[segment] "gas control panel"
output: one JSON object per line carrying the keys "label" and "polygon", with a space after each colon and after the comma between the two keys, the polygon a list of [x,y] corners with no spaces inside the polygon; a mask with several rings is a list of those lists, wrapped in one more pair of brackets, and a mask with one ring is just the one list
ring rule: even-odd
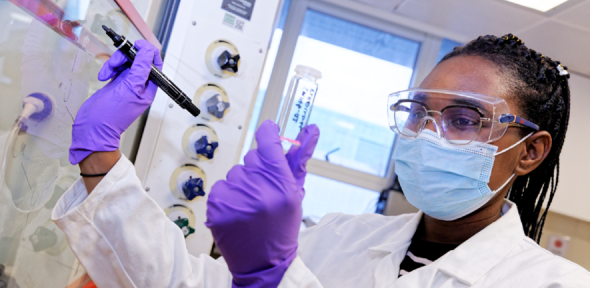
{"label": "gas control panel", "polygon": [[210,1],[181,1],[162,71],[184,91],[202,111],[198,118],[193,117],[175,104],[160,90],[151,108],[135,164],[137,172],[147,192],[179,227],[185,236],[189,252],[194,255],[209,254],[213,241],[210,231],[205,227],[206,215],[206,200],[213,184],[226,176],[227,172],[238,162],[267,52],[281,2],[280,0],[214,0]]}

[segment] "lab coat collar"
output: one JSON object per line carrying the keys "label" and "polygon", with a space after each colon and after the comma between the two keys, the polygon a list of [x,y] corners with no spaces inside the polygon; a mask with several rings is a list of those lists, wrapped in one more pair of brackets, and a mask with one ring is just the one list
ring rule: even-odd
{"label": "lab coat collar", "polygon": [[400,264],[404,258],[413,236],[423,216],[423,212],[419,211],[399,230],[385,240],[382,244],[368,248],[369,251],[378,254],[385,254],[373,272],[374,287],[389,287],[398,277],[400,266]]}
{"label": "lab coat collar", "polygon": [[502,217],[479,232],[445,256],[440,263],[439,270],[471,286],[474,284],[492,268],[496,265],[512,251],[526,236],[524,233],[516,205],[506,199],[504,203],[510,207],[508,211]]}
{"label": "lab coat collar", "polygon": [[[454,250],[439,259],[439,270],[471,286],[510,253],[525,237],[516,205],[506,199],[504,204],[510,207],[502,217],[473,236]],[[423,212],[419,211],[401,229],[386,239],[382,244],[368,248],[371,252],[391,254],[384,258],[382,263],[374,272],[376,287],[387,287],[397,279],[397,273],[399,266],[405,255],[418,226],[423,216]],[[391,277],[384,277],[384,275],[391,275]]]}
{"label": "lab coat collar", "polygon": [[412,238],[415,233],[420,222],[423,216],[423,212],[419,211],[400,229],[395,233],[389,237],[380,245],[374,246],[368,248],[370,251],[392,253],[398,252],[401,249],[403,249],[405,254],[410,243]]}

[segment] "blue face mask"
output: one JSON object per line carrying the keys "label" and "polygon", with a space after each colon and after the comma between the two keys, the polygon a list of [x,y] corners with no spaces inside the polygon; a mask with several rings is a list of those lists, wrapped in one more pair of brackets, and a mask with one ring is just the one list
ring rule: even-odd
{"label": "blue face mask", "polygon": [[399,178],[400,184],[408,201],[426,214],[439,220],[450,221],[466,216],[484,205],[499,191],[507,185],[514,176],[514,174],[499,188],[493,191],[488,187],[495,156],[508,151],[529,137],[532,133],[525,137],[515,144],[501,152],[497,153],[498,146],[482,143],[473,143],[462,146],[453,145],[438,137],[437,133],[430,130],[425,130],[414,140],[408,140],[400,137],[398,145],[393,154],[393,158],[395,162],[395,171]]}

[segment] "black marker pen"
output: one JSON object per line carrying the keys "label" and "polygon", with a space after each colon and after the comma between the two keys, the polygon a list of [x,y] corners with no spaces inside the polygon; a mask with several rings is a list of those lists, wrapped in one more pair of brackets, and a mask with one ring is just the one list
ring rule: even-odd
{"label": "black marker pen", "polygon": [[[189,111],[195,117],[199,115],[200,111],[182,91],[156,67],[152,63],[151,71],[149,77],[149,79],[167,94],[181,107]],[[138,50],[123,36],[116,33],[111,29],[102,24],[102,27],[113,41],[114,45],[118,49],[132,61],[134,60]]]}

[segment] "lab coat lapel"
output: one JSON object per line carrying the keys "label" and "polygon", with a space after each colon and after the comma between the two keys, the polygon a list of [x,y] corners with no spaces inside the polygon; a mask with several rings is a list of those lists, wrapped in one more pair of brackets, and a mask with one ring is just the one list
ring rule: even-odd
{"label": "lab coat lapel", "polygon": [[447,276],[441,272],[439,272],[440,265],[449,254],[447,253],[432,263],[415,270],[399,278],[391,287],[399,288],[420,287],[435,287],[439,288],[450,287],[456,287],[448,284],[452,281],[451,277]]}
{"label": "lab coat lapel", "polygon": [[506,204],[510,206],[508,212],[499,219],[482,230],[452,251],[445,255],[444,259],[440,259],[439,270],[470,286],[474,284],[491,269],[510,253],[521,242],[525,236],[516,205],[511,202],[506,200]]}
{"label": "lab coat lapel", "polygon": [[420,211],[407,223],[397,232],[384,241],[383,244],[375,246],[369,248],[370,253],[375,253],[376,256],[380,255],[384,255],[379,264],[375,268],[373,272],[374,283],[376,288],[382,288],[387,287],[393,283],[398,277],[400,263],[404,258],[413,236],[423,216],[423,212]]}

